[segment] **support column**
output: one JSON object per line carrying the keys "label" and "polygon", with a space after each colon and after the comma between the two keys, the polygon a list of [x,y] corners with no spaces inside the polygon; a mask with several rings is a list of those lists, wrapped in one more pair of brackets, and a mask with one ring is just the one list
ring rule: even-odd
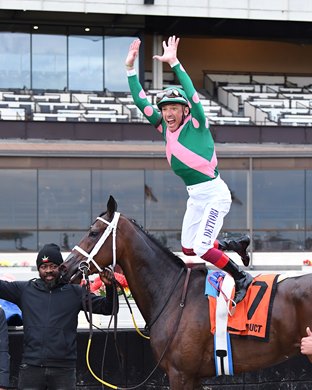
{"label": "support column", "polygon": [[[152,88],[155,89],[163,89],[163,63],[159,61],[155,60],[153,60],[152,73]],[[156,35],[156,33],[153,37],[153,55],[161,55],[163,51],[162,43],[163,39],[161,35]]]}

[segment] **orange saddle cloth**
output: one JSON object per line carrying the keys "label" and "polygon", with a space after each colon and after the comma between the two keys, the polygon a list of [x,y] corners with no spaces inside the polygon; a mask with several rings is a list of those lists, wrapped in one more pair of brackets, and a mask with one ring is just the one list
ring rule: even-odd
{"label": "orange saddle cloth", "polygon": [[[252,283],[248,289],[244,300],[237,304],[233,315],[228,315],[228,331],[230,334],[234,334],[242,336],[247,336],[251,338],[261,339],[264,341],[269,341],[269,335],[271,315],[273,302],[276,290],[278,274],[263,274],[255,277]],[[209,295],[209,310],[211,325],[211,332],[215,334],[216,314],[216,298]]]}

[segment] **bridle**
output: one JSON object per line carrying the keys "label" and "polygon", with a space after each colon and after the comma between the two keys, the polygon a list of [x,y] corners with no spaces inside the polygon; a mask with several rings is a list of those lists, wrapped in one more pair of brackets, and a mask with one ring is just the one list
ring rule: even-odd
{"label": "bridle", "polygon": [[[108,225],[107,229],[104,232],[93,248],[90,253],[88,253],[77,245],[72,250],[76,250],[82,254],[87,260],[81,261],[78,267],[80,272],[85,276],[86,272],[90,270],[90,262],[95,266],[99,273],[104,272],[102,270],[94,259],[97,254],[108,237],[112,233],[113,238],[112,242],[113,260],[112,267],[114,271],[116,264],[116,235],[117,225],[119,220],[120,214],[119,212],[115,212],[112,221],[110,222],[100,217],[96,219]],[[184,268],[181,269],[176,280],[172,285],[170,292],[167,297],[167,299],[159,312],[150,323],[145,327],[149,329],[157,320],[166,306],[182,275]],[[187,294],[186,293],[188,282],[189,274],[187,271],[187,282],[183,289],[183,295]],[[184,301],[185,297],[181,300]]]}
{"label": "bridle", "polygon": [[[86,289],[87,293],[89,313],[89,319],[87,316],[87,309],[85,305],[84,306],[85,314],[90,325],[89,327],[90,333],[87,349],[87,356],[86,354],[87,365],[92,375],[100,382],[112,388],[118,388],[110,384],[97,377],[92,370],[90,366],[89,359],[89,353],[91,346],[91,341],[93,332],[92,315],[92,305],[90,295],[90,286],[88,276],[90,269],[90,263],[92,263],[95,267],[99,273],[103,272],[102,268],[98,265],[94,258],[96,256],[108,237],[112,232],[113,268],[114,269],[116,265],[116,235],[117,225],[119,220],[120,214],[119,212],[115,212],[112,221],[110,222],[100,217],[97,217],[97,221],[98,220],[107,225],[108,225],[106,229],[94,246],[90,253],[88,253],[78,245],[77,245],[72,249],[77,251],[83,255],[87,259],[82,261],[81,261],[78,267],[79,270],[82,274],[84,283],[83,284]],[[116,338],[117,320],[117,311],[113,310],[116,313],[114,314],[115,320],[114,333]]]}
{"label": "bridle", "polygon": [[100,217],[96,218],[108,226],[104,232],[93,248],[90,253],[88,253],[77,245],[72,249],[81,253],[87,260],[82,261],[79,265],[79,270],[82,271],[87,268],[89,271],[91,262],[99,272],[104,272],[94,259],[97,254],[108,237],[112,233],[113,238],[112,242],[113,258],[113,262],[112,267],[115,268],[116,264],[116,235],[117,225],[119,220],[120,214],[119,212],[115,212],[112,221],[110,222]]}

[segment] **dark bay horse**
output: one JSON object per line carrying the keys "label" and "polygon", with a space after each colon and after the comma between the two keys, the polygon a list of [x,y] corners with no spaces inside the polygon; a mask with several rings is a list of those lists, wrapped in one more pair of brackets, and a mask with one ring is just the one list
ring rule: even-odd
{"label": "dark bay horse", "polygon": [[[80,280],[79,263],[87,261],[90,268],[90,273],[94,273],[116,261],[122,267],[133,296],[140,311],[150,329],[150,342],[157,362],[161,359],[161,366],[168,376],[171,390],[199,390],[202,378],[215,376],[215,369],[213,345],[213,336],[210,331],[208,301],[204,294],[205,279],[206,275],[203,269],[193,269],[186,289],[187,268],[182,260],[160,244],[135,223],[117,212],[117,205],[114,198],[110,197],[107,206],[107,211],[99,216],[86,235],[74,249],[62,266],[61,272],[65,280]],[[312,273],[303,276],[286,279],[278,285],[273,305],[269,342],[265,342],[237,337],[231,338],[234,373],[238,373],[256,370],[277,364],[300,352],[300,340],[305,334],[306,326],[312,326]],[[185,294],[185,305],[183,309],[180,304]]]}

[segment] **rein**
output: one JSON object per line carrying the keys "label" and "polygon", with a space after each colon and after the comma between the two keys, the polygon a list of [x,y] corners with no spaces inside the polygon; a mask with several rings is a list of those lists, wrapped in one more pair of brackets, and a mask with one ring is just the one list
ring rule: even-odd
{"label": "rein", "polygon": [[[83,307],[86,319],[89,323],[89,337],[87,347],[86,356],[86,360],[87,366],[90,372],[98,381],[107,386],[111,388],[117,389],[117,387],[109,383],[104,381],[95,374],[92,369],[90,363],[89,358],[90,354],[91,344],[93,334],[92,305],[91,298],[90,283],[88,275],[88,271],[86,267],[82,270],[83,276],[83,281],[84,279],[83,287],[85,291],[85,295],[83,299]],[[115,345],[116,343],[116,331],[117,315],[118,307],[116,303],[118,298],[116,287],[114,290],[114,300],[113,313],[108,327],[109,329],[111,322],[113,316],[115,320],[114,329],[114,333]],[[108,338],[108,333],[106,336],[104,350],[104,357],[107,346]],[[89,315],[88,317],[87,311],[89,311]],[[118,358],[119,357],[118,350],[117,351]]]}
{"label": "rein", "polygon": [[[166,300],[164,304],[161,308],[158,313],[155,317],[150,323],[146,325],[145,329],[150,329],[154,323],[155,323],[162,313],[170,299],[172,294],[176,287],[184,270],[184,268],[181,268],[180,273],[179,273],[176,281],[172,286],[170,293],[168,295]],[[181,303],[180,304],[181,306]]]}

